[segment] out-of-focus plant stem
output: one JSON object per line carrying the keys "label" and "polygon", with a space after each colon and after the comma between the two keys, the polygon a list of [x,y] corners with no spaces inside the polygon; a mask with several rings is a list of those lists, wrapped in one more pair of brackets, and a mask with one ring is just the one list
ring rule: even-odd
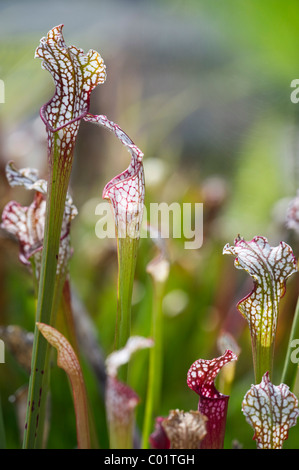
{"label": "out-of-focus plant stem", "polygon": [[[150,352],[149,366],[148,385],[143,428],[142,443],[142,448],[149,448],[149,436],[153,430],[154,420],[158,416],[159,412],[161,389],[163,362],[163,300],[166,282],[168,278],[170,265],[165,247],[158,236],[155,242],[160,252],[158,256],[152,260],[147,266],[147,271],[151,276],[153,283],[153,301],[152,310],[151,333],[151,337],[153,341],[153,346]],[[149,227],[150,231],[154,229]]]}
{"label": "out-of-focus plant stem", "polygon": [[90,449],[90,438],[88,414],[87,398],[83,375],[80,366],[77,356],[67,339],[56,329],[48,325],[38,323],[37,326],[43,335],[52,346],[56,348],[57,352],[57,365],[63,369],[68,375],[72,387],[76,420],[78,449]]}
{"label": "out-of-focus plant stem", "polygon": [[107,376],[105,400],[107,421],[109,433],[110,448],[115,449],[133,449],[133,440],[135,417],[135,409],[140,400],[138,396],[133,389],[121,381],[117,378],[119,369],[121,367],[129,361],[133,353],[140,349],[152,347],[153,343],[151,339],[138,336],[131,336],[128,340],[124,348],[114,352],[109,355],[106,360],[106,368]]}
{"label": "out-of-focus plant stem", "polygon": [[[130,336],[131,326],[131,308],[133,287],[139,238],[135,238],[128,236],[123,237],[118,237],[117,244],[118,242],[118,303],[116,325],[115,349],[120,349],[125,346]],[[119,369],[119,379],[126,383],[127,381],[127,373],[128,365],[126,364]]]}
{"label": "out-of-focus plant stem", "polygon": [[6,447],[6,441],[5,428],[3,418],[2,410],[1,397],[0,400],[0,449],[5,449]]}
{"label": "out-of-focus plant stem", "polygon": [[144,420],[142,440],[142,448],[147,449],[149,446],[149,436],[153,429],[154,419],[158,412],[160,401],[162,375],[163,363],[163,313],[162,306],[165,284],[154,279],[153,307],[152,314],[151,336],[154,342],[154,344],[150,351],[148,384]]}
{"label": "out-of-focus plant stem", "polygon": [[[64,160],[60,158],[60,140],[54,132],[53,139],[53,153],[50,157],[52,162],[49,166],[49,172],[46,215],[41,270],[38,294],[36,317],[36,321],[52,325],[53,307],[57,307],[58,299],[55,299],[57,262],[59,250],[61,229],[71,168],[71,164],[66,165]],[[26,420],[23,444],[23,448],[33,448],[41,446],[43,435],[43,425],[45,413],[45,407],[48,385],[48,373],[49,347],[47,342],[35,325],[31,370],[29,385]]]}
{"label": "out-of-focus plant stem", "polygon": [[297,302],[297,303],[293,320],[292,327],[289,339],[288,347],[285,360],[281,381],[283,383],[289,386],[291,390],[294,390],[297,375],[298,371],[298,363],[291,360],[292,348],[292,341],[299,338],[299,296]]}
{"label": "out-of-focus plant stem", "polygon": [[64,335],[69,341],[77,355],[79,355],[78,343],[75,324],[73,314],[71,298],[71,291],[69,279],[65,279],[63,284],[62,291],[61,295],[59,296],[60,300],[59,306],[57,310],[57,319],[56,324],[59,331],[63,332]]}

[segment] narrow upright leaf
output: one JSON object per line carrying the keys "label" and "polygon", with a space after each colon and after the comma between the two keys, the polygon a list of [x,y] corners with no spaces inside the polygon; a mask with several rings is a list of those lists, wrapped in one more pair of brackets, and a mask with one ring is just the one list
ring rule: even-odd
{"label": "narrow upright leaf", "polygon": [[[62,24],[51,29],[46,36],[41,39],[35,53],[35,57],[42,59],[42,68],[49,71],[54,81],[55,87],[54,96],[40,109],[40,115],[46,127],[48,139],[48,180],[45,226],[36,315],[36,321],[51,325],[57,312],[56,297],[57,286],[56,279],[56,274],[64,211],[73,160],[77,134],[79,129],[80,121],[89,110],[91,92],[97,85],[104,82],[106,78],[105,66],[101,57],[96,51],[91,50],[86,54],[80,49],[66,44],[62,34]],[[31,373],[29,385],[28,404],[23,445],[24,448],[35,448],[40,446],[43,424],[43,419],[37,420],[36,411],[29,405],[34,401],[41,400],[41,408],[45,408],[48,378],[48,345],[36,327],[34,341]],[[39,399],[40,389],[44,392]]]}
{"label": "narrow upright leaf", "polygon": [[[113,207],[117,237],[118,269],[118,306],[116,322],[115,347],[118,349],[123,348],[131,334],[131,309],[133,286],[137,256],[144,205],[144,193],[145,189],[143,164],[142,163],[143,154],[126,133],[116,124],[103,115],[95,116],[91,114],[87,114],[84,118],[85,120],[99,125],[111,131],[117,138],[121,144],[125,146],[131,155],[131,160],[127,169],[115,177],[107,183],[103,191],[103,199],[109,199]],[[121,372],[123,380],[126,381],[127,371],[125,366]]]}
{"label": "narrow upright leaf", "polygon": [[242,409],[247,421],[253,428],[255,432],[253,437],[256,441],[258,449],[281,449],[284,441],[288,438],[288,432],[290,427],[295,426],[299,415],[298,401],[295,395],[290,391],[288,386],[284,384],[277,386],[273,385],[269,379],[269,374],[265,373],[260,384],[252,386],[245,396],[242,405]]}
{"label": "narrow upright leaf", "polygon": [[54,328],[48,325],[41,323],[36,323],[39,330],[51,345],[57,349],[57,365],[63,369],[67,373],[71,383],[73,393],[76,418],[78,448],[82,449],[86,449],[90,448],[90,439],[88,417],[86,392],[81,368],[77,357],[72,347],[65,337]]}
{"label": "narrow upright leaf", "polygon": [[150,261],[146,267],[146,271],[150,274],[153,282],[152,308],[151,323],[151,335],[154,341],[154,346],[150,352],[148,372],[147,391],[144,416],[142,436],[142,447],[147,449],[150,444],[150,437],[155,417],[160,413],[160,406],[162,389],[163,373],[163,301],[166,282],[169,274],[170,265],[165,244],[165,240],[163,240],[159,231],[148,225],[148,229],[155,244],[158,249],[158,254]]}

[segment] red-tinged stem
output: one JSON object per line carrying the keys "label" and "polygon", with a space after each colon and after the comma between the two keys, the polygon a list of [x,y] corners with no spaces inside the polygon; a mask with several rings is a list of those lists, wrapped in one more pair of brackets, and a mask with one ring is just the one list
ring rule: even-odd
{"label": "red-tinged stem", "polygon": [[88,414],[87,399],[83,376],[77,356],[67,339],[56,329],[48,325],[41,323],[37,323],[38,329],[51,345],[57,349],[57,365],[66,371],[70,380],[73,393],[75,413],[76,417],[77,440],[79,449],[90,449],[90,438]]}
{"label": "red-tinged stem", "polygon": [[57,323],[56,321],[58,331],[62,332],[69,341],[77,355],[79,350],[78,347],[76,328],[74,320],[72,308],[71,293],[70,284],[69,279],[66,279],[63,284],[61,300],[57,314]]}

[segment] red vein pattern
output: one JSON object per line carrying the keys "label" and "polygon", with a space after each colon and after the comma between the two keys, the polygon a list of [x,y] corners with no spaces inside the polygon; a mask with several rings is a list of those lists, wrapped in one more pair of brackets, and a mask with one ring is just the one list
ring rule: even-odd
{"label": "red vein pattern", "polygon": [[236,238],[234,247],[227,244],[224,248],[223,253],[234,255],[236,268],[243,269],[248,272],[253,279],[254,285],[252,292],[239,302],[237,306],[239,310],[249,323],[251,334],[261,338],[262,346],[269,347],[275,337],[277,322],[279,301],[283,297],[286,287],[286,279],[297,271],[297,262],[290,246],[283,241],[276,247],[271,247],[265,237],[257,236],[248,242],[241,238]]}
{"label": "red vein pattern", "polygon": [[211,360],[207,360],[199,359],[192,364],[187,375],[187,385],[200,396],[199,401],[198,410],[208,418],[207,425],[207,434],[201,444],[201,448],[221,448],[223,444],[227,411],[229,396],[221,394],[215,387],[214,381],[219,372],[224,365],[234,360],[237,360],[237,356],[230,350],[226,350],[222,356]]}
{"label": "red vein pattern", "polygon": [[[13,236],[17,238],[20,246],[20,261],[25,264],[30,264],[29,260],[34,254],[37,275],[38,274],[41,261],[41,252],[43,243],[46,208],[47,181],[38,178],[38,173],[36,169],[28,168],[24,168],[19,170],[14,166],[13,162],[9,162],[6,167],[6,177],[11,187],[21,186],[28,190],[35,190],[34,200],[29,207],[24,207],[14,201],[9,202],[4,208],[2,215],[2,222],[1,227]],[[71,255],[69,234],[71,221],[77,214],[77,210],[73,203],[72,199],[68,193],[66,200],[62,227],[57,269],[57,273],[59,273]]]}
{"label": "red vein pattern", "polygon": [[44,223],[46,202],[40,192],[36,194],[32,203],[29,207],[24,207],[15,201],[10,201],[4,208],[2,214],[2,219],[1,228],[5,230],[19,240],[20,250],[19,258],[22,263],[28,265],[30,264],[29,259],[33,254],[41,250],[44,230]]}
{"label": "red vein pattern", "polygon": [[42,67],[50,72],[54,80],[55,86],[55,93],[52,99],[41,108],[41,117],[48,129],[48,147],[49,157],[53,158],[54,133],[56,141],[56,145],[60,153],[59,157],[65,168],[71,163],[75,140],[81,119],[98,124],[113,132],[120,141],[131,153],[131,162],[128,168],[109,182],[104,189],[103,194],[104,198],[110,199],[114,208],[116,225],[119,237],[124,237],[128,235],[133,238],[138,238],[142,219],[144,198],[144,175],[142,161],[143,154],[122,129],[103,115],[97,116],[88,114],[91,91],[99,84],[104,83],[106,76],[106,68],[100,55],[92,49],[86,54],[74,46],[66,46],[62,33],[63,24],[51,29],[46,37],[42,38],[34,56],[42,59]]}
{"label": "red vein pattern", "polygon": [[41,108],[40,115],[48,130],[49,148],[50,155],[53,143],[52,141],[53,133],[57,132],[56,136],[59,140],[58,144],[61,150],[61,158],[62,156],[67,164],[70,161],[74,143],[78,130],[80,121],[89,110],[90,95],[92,90],[99,84],[104,83],[106,79],[106,69],[103,60],[97,51],[90,50],[85,55],[82,49],[79,49],[74,46],[67,46],[62,35],[63,24],[50,30],[47,36],[42,38],[39,45],[36,50],[35,57],[42,58],[42,68],[50,72],[54,80],[55,86],[55,93],[52,99]]}
{"label": "red vein pattern", "polygon": [[103,199],[110,199],[113,206],[116,226],[119,238],[129,236],[133,238],[138,238],[140,233],[140,228],[142,220],[144,200],[144,194],[145,190],[143,164],[142,163],[143,154],[126,133],[116,124],[103,115],[95,116],[88,113],[84,118],[86,121],[98,124],[111,131],[128,150],[131,155],[131,161],[129,167],[124,171],[112,179],[105,187],[103,191]]}
{"label": "red vein pattern", "polygon": [[269,375],[267,371],[264,375],[260,384],[251,386],[250,390],[245,395],[242,405],[242,409],[247,421],[253,428],[255,432],[253,437],[256,441],[258,449],[281,449],[284,441],[288,438],[288,432],[290,427],[295,426],[299,415],[298,401],[295,395],[290,391],[288,386],[284,384],[277,386],[273,385],[269,379]]}

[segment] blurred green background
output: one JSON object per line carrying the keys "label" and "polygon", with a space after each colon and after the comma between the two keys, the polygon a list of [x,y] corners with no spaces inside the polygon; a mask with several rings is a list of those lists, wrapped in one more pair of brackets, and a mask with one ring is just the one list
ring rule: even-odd
{"label": "blurred green background", "polygon": [[[298,153],[298,106],[290,101],[291,81],[299,77],[299,8],[297,0],[266,0],[228,0],[224,2],[204,0],[139,0],[33,1],[0,0],[0,78],[5,83],[5,103],[0,104],[0,211],[10,199],[29,205],[33,194],[7,186],[4,171],[6,163],[12,159],[19,168],[30,166],[38,168],[45,177],[47,165],[45,130],[39,116],[39,107],[53,96],[54,88],[50,75],[42,69],[40,61],[34,59],[34,52],[41,38],[54,26],[63,23],[65,41],[87,50],[91,48],[100,51],[107,67],[107,81],[92,92],[91,112],[106,115],[121,126],[143,151],[146,183],[146,206],[153,202],[202,202],[204,206],[204,241],[199,250],[185,250],[183,239],[166,240],[171,266],[163,303],[164,321],[163,393],[160,414],[165,415],[173,408],[188,410],[197,409],[197,396],[186,386],[186,374],[191,364],[198,358],[212,359],[221,353],[216,345],[222,330],[230,332],[241,347],[229,404],[225,448],[238,446],[254,449],[253,432],[241,412],[242,399],[254,381],[248,328],[235,306],[240,299],[250,291],[251,281],[246,274],[233,268],[233,258],[222,255],[223,246],[239,234],[248,240],[257,235],[265,235],[273,246],[282,240],[290,243],[297,256],[299,252],[298,238],[284,226],[288,201],[296,195],[299,174]],[[93,324],[93,331],[104,357],[113,350],[116,303],[117,264],[115,239],[100,240],[95,236],[96,207],[101,201],[102,189],[110,179],[128,166],[129,156],[111,134],[83,122],[80,128],[70,190],[79,213],[72,226],[72,243],[74,251],[70,269],[74,295]],[[34,294],[30,273],[18,261],[18,245],[1,231],[0,246],[0,325],[18,325],[32,332],[34,323]],[[64,372],[53,365],[51,415],[48,444],[50,448],[71,448],[76,446],[75,424],[72,399]],[[153,241],[146,237],[141,240],[136,272],[133,309],[133,333],[149,336],[153,287],[145,268],[156,253]],[[18,389],[27,383],[28,375],[7,350],[6,363],[0,365],[0,390],[8,448],[19,448],[20,442],[14,398]],[[276,343],[274,383],[279,384],[293,314],[298,293],[298,278],[294,276],[288,282],[287,295],[282,299]],[[108,446],[102,398],[96,374],[82,351],[82,358],[96,435],[101,447]],[[138,428],[142,426],[147,374],[148,352],[144,351],[135,355],[130,366],[130,383],[142,399],[136,413]],[[299,448],[299,425],[291,429],[284,448]]]}

